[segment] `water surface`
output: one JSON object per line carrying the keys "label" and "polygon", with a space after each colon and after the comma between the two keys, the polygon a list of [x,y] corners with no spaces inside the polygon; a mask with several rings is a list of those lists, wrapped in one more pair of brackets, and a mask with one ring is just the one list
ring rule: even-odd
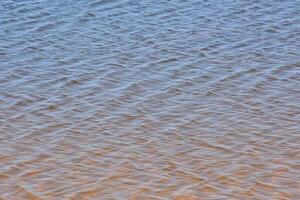
{"label": "water surface", "polygon": [[201,200],[205,199],[220,200],[300,200],[300,0],[226,0],[222,1],[212,0],[142,0],[1,0],[0,5],[0,199],[9,200],[13,199],[50,200],[66,199],[75,200],[147,200]]}

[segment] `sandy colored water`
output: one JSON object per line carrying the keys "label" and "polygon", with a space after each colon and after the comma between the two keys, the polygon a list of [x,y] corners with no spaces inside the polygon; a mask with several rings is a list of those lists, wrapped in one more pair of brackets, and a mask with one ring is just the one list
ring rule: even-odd
{"label": "sandy colored water", "polygon": [[245,1],[239,0],[201,0],[175,1],[95,0],[34,0],[1,0],[0,5],[0,200],[36,200],[227,200],[300,200],[300,1],[286,0]]}

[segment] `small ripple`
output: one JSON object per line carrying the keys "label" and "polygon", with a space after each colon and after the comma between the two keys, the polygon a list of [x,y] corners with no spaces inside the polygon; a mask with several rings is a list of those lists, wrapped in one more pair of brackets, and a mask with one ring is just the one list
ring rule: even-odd
{"label": "small ripple", "polygon": [[0,136],[0,199],[155,199],[159,200],[170,199],[184,200],[209,199],[296,199],[299,195],[299,176],[300,166],[296,161],[299,154],[299,57],[298,2],[270,0],[265,2],[249,1],[229,1],[223,2],[201,1],[167,1],[93,0],[88,2],[80,1],[49,2],[43,1],[1,1],[0,6],[1,27],[0,58]]}

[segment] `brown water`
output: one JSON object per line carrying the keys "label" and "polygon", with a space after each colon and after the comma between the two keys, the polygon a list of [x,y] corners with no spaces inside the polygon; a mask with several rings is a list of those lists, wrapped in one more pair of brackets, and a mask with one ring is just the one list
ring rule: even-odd
{"label": "brown water", "polygon": [[11,200],[25,199],[64,200],[99,200],[204,200],[300,200],[300,0],[248,0],[205,0],[144,1],[126,0],[33,0],[1,0],[0,5],[0,199]]}

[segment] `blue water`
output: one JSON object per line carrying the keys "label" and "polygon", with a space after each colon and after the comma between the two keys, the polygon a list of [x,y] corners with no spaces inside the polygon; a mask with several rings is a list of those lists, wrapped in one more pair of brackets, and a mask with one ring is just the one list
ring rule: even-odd
{"label": "blue water", "polygon": [[147,0],[143,1],[125,0],[1,0],[0,5],[0,199],[73,199],[128,199],[133,200],[148,199],[155,200],[241,199],[300,200],[300,54],[300,1],[294,0],[226,0],[222,1],[210,0]]}

